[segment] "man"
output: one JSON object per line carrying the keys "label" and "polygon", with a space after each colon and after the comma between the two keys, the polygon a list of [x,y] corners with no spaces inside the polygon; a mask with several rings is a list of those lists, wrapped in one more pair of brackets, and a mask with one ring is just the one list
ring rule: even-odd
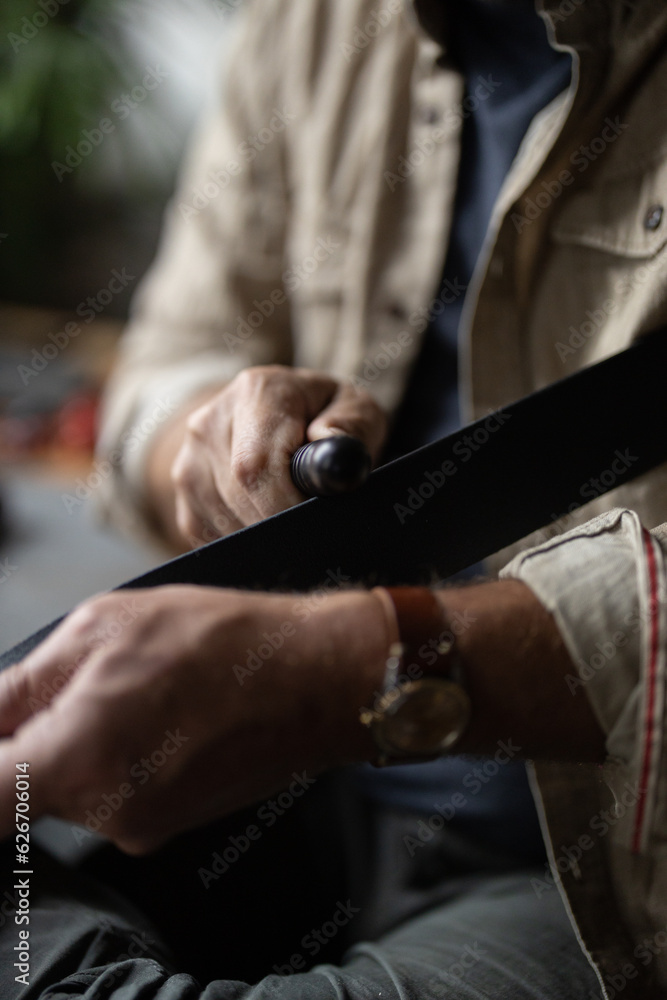
{"label": "man", "polygon": [[[277,0],[250,11],[232,72],[236,88],[227,110],[205,128],[173,210],[162,259],[145,289],[111,398],[106,437],[119,470],[112,502],[128,520],[140,508],[152,524],[183,547],[252,522],[301,499],[287,480],[288,458],[301,441],[344,429],[364,438],[375,456],[401,451],[407,412],[422,439],[455,419],[457,384],[451,377],[452,331],[468,284],[462,328],[461,396],[475,417],[607,353],[664,322],[663,156],[654,111],[664,93],[667,14],[657,2],[545,5],[552,44],[521,60],[544,27],[528,9],[468,2],[465,12],[433,2],[414,5],[421,22],[410,27],[397,3],[375,8],[363,1],[303,5]],[[2,678],[3,759],[3,801],[10,801],[17,760],[30,761],[32,808],[82,821],[105,805],[104,832],[127,852],[148,851],[169,837],[272,794],[296,775],[387,755],[382,687],[389,648],[417,630],[420,645],[456,631],[472,715],[450,742],[457,752],[545,759],[607,764],[605,784],[597,768],[545,763],[538,767],[552,838],[552,878],[509,867],[410,919],[374,945],[359,944],[340,967],[309,970],[298,953],[286,980],[263,979],[254,992],[239,982],[213,982],[204,992],[152,953],[113,968],[114,981],[149,996],[536,995],[584,996],[598,988],[660,997],[665,977],[660,945],[664,782],[660,767],[664,567],[660,535],[644,532],[636,513],[614,511],[515,558],[499,581],[434,592],[340,591],[313,604],[297,629],[294,595],[249,595],[185,588],[143,593],[133,620],[118,630],[123,598],[115,594],[87,604],[22,665]],[[617,498],[653,525],[667,517],[659,472]],[[174,750],[145,788],[126,783],[127,774],[166,740]],[[279,636],[249,689],[233,673],[263,636]],[[111,996],[106,971],[69,978],[83,996]],[[477,72],[507,51],[497,40],[516,42],[499,74]],[[565,889],[577,922],[575,939],[553,882]],[[394,412],[406,400],[387,440],[381,409]],[[32,716],[31,697],[46,689],[48,709]],[[434,394],[427,375],[437,367],[447,390]],[[517,154],[504,139],[521,120]],[[79,667],[59,695],[64,663]],[[110,952],[101,947],[92,957],[109,966]],[[424,331],[429,310],[445,318]],[[357,720],[366,705],[370,731]]]}

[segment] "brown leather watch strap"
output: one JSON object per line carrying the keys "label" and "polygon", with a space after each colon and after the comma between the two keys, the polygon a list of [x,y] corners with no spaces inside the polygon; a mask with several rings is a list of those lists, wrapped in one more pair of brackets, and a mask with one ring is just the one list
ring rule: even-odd
{"label": "brown leather watch strap", "polygon": [[455,634],[439,601],[431,589],[423,587],[378,588],[371,591],[384,606],[390,640],[382,690],[371,709],[361,709],[360,722],[370,730],[379,752],[374,762],[377,766],[432,760],[452,750],[469,723],[471,707],[463,682],[463,668],[455,645]]}
{"label": "brown leather watch strap", "polygon": [[396,639],[403,647],[403,663],[416,664],[427,674],[447,676],[451,665],[451,653],[455,636],[449,627],[443,610],[433,591],[425,587],[377,587],[372,591],[382,602],[388,616],[392,616]]}

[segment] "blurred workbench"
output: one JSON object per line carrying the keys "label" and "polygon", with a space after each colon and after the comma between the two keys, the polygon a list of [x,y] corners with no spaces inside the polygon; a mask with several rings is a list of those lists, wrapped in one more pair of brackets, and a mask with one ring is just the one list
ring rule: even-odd
{"label": "blurred workbench", "polygon": [[[74,314],[0,304],[0,491],[3,531],[0,541],[0,649],[6,649],[42,624],[65,612],[83,598],[119,584],[162,560],[164,555],[125,538],[100,523],[96,516],[94,495],[77,505],[66,504],[63,498],[74,493],[78,481],[89,473],[92,464],[96,413],[104,382],[113,365],[121,323],[100,316],[89,322]],[[69,323],[78,323],[80,333],[66,338]]]}

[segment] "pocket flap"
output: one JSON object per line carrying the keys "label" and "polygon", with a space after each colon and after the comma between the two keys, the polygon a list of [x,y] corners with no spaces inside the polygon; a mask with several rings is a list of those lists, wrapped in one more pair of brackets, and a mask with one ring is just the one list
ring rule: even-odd
{"label": "pocket flap", "polygon": [[552,227],[551,236],[556,243],[574,244],[632,258],[648,258],[658,253],[667,242],[667,159],[641,169],[635,164],[633,171],[612,177],[599,178],[596,184],[576,192],[572,191]]}

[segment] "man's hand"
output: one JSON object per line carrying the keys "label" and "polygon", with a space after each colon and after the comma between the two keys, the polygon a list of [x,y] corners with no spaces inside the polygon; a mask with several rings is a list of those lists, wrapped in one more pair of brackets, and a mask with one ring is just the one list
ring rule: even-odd
{"label": "man's hand", "polygon": [[[45,813],[83,823],[101,819],[101,831],[128,852],[145,852],[181,830],[189,829],[278,791],[297,773],[312,776],[330,766],[371,759],[378,753],[358,718],[360,708],[372,707],[381,685],[392,631],[378,596],[361,591],[306,595],[271,595],[184,586],[112,593],[83,604],[22,663],[0,674],[0,771],[0,837],[14,828],[16,763],[29,763],[31,820]],[[574,668],[552,617],[523,583],[511,580],[441,591],[445,621],[454,622],[473,707],[473,720],[457,750],[492,755],[499,740],[513,740],[519,755],[586,761],[604,760],[604,738],[583,691],[574,698],[564,679]]]}
{"label": "man's hand", "polygon": [[13,831],[16,763],[29,763],[31,820],[46,813],[95,827],[129,853],[143,853],[184,829],[194,827],[272,794],[288,784],[295,772],[312,778],[326,767],[372,756],[373,747],[358,721],[358,711],[381,681],[388,638],[382,608],[376,598],[364,592],[340,593],[307,604],[295,596],[260,595],[186,586],[111,593],[83,604],[24,662],[0,674],[0,736],[9,737],[0,743],[0,837]]}
{"label": "man's hand", "polygon": [[178,543],[193,547],[230,533],[301,502],[304,498],[289,478],[291,457],[302,444],[338,433],[351,434],[363,441],[375,462],[386,437],[386,418],[370,394],[320,373],[280,366],[247,368],[223,389],[209,392],[204,400],[170,424],[154,447],[148,475],[154,508],[167,533]]}

